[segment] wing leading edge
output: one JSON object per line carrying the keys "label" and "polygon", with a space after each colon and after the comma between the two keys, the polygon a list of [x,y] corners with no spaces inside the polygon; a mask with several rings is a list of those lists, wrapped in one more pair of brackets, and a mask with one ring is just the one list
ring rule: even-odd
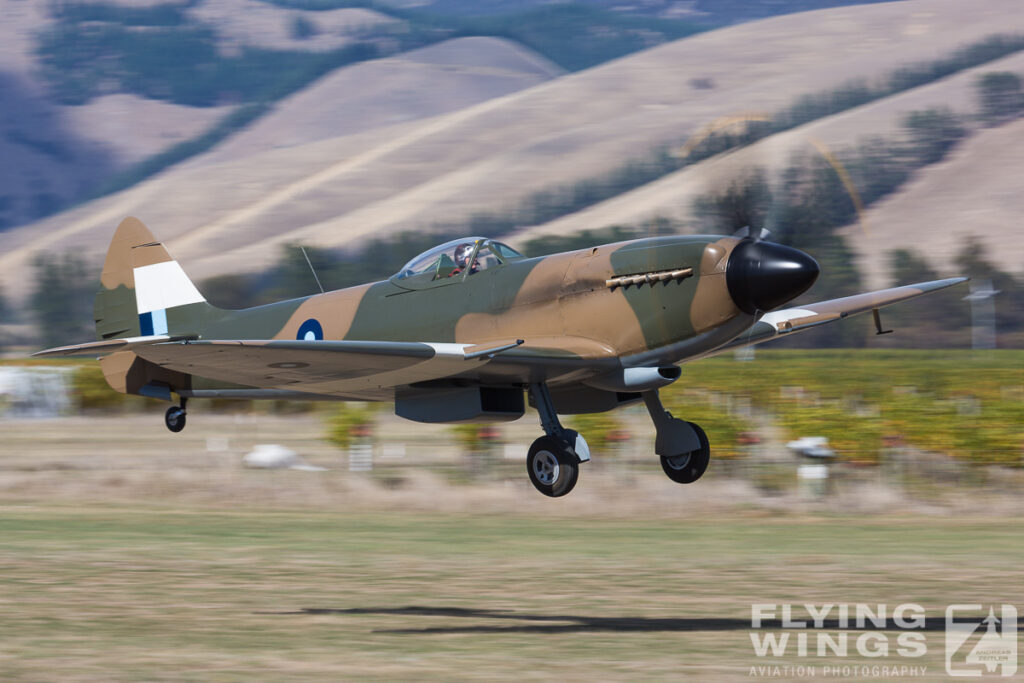
{"label": "wing leading edge", "polygon": [[713,353],[760,343],[856,315],[879,309],[959,284],[970,278],[958,277],[903,286],[814,303],[794,308],[782,309],[765,314],[744,333],[724,346],[717,349]]}

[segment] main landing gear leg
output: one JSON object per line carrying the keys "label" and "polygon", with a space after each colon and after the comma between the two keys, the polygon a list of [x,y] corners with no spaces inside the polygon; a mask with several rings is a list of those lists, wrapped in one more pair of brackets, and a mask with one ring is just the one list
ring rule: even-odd
{"label": "main landing gear leg", "polygon": [[583,437],[573,430],[564,429],[558,420],[546,383],[536,383],[529,386],[530,394],[538,411],[545,436],[540,437],[531,445],[527,458],[527,469],[531,481],[538,491],[550,497],[559,497],[567,494],[573,489],[578,479],[579,464],[590,459],[589,448]]}
{"label": "main landing gear leg", "polygon": [[186,420],[186,406],[187,398],[181,397],[179,406],[173,406],[168,409],[165,414],[165,424],[170,431],[176,433],[181,431],[185,428]]}
{"label": "main landing gear leg", "polygon": [[674,417],[663,407],[657,389],[642,393],[647,408],[656,429],[655,453],[660,456],[663,470],[668,477],[678,483],[692,483],[701,477],[709,464],[710,456],[710,445],[705,433],[698,425]]}

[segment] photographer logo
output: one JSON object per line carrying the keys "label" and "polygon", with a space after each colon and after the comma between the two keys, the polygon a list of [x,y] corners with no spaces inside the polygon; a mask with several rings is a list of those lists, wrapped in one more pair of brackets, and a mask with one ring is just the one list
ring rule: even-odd
{"label": "photographer logo", "polygon": [[979,604],[949,605],[946,610],[945,647],[946,672],[952,676],[973,677],[994,673],[1008,678],[1016,673],[1018,661],[1017,624],[1017,609],[1012,605],[1002,605],[997,613],[995,607],[989,607],[987,616],[979,620],[977,614],[984,614],[983,606]]}

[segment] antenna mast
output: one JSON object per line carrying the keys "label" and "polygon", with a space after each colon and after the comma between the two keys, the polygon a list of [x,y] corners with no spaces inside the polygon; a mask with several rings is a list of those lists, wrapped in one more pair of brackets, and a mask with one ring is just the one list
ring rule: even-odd
{"label": "antenna mast", "polygon": [[319,288],[321,293],[324,293],[324,289],[307,254],[305,247],[300,245],[300,250],[301,250],[317,284]]}

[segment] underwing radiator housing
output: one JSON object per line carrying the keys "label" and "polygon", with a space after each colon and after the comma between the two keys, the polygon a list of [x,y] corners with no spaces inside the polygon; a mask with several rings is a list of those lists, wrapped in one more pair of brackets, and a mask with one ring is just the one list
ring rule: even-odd
{"label": "underwing radiator housing", "polygon": [[521,388],[498,387],[451,387],[422,389],[412,388],[397,393],[395,401],[395,413],[400,417],[414,421],[426,423],[478,422],[495,422],[512,421],[522,417],[525,411],[524,392]]}

